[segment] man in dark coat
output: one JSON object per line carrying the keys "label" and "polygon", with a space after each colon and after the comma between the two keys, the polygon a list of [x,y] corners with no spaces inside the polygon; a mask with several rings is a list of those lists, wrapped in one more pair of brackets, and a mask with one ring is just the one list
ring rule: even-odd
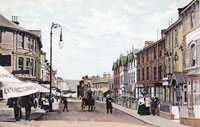
{"label": "man in dark coat", "polygon": [[68,111],[69,113],[68,108],[67,104],[68,106],[67,98],[63,98],[63,102],[64,106],[63,111],[64,113],[66,108],[67,113]]}
{"label": "man in dark coat", "polygon": [[25,96],[25,109],[26,119],[24,120],[29,120],[30,121],[31,120],[30,116],[31,112],[31,108],[33,105],[33,99],[31,95],[27,95],[29,96]]}
{"label": "man in dark coat", "polygon": [[22,105],[21,97],[18,97],[13,99],[13,103],[14,113],[16,121],[20,121],[20,120],[22,117],[22,113],[21,109]]}
{"label": "man in dark coat", "polygon": [[112,113],[112,101],[113,101],[111,97],[109,96],[111,95],[107,95],[106,102],[107,113],[108,115],[110,109],[110,113]]}
{"label": "man in dark coat", "polygon": [[157,97],[153,97],[152,100],[152,114],[155,115],[156,113],[157,108],[159,103],[159,99]]}

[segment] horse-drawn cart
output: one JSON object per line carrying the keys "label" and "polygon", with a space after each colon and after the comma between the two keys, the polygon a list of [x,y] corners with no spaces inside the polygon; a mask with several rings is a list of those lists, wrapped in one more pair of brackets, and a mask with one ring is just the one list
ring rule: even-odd
{"label": "horse-drawn cart", "polygon": [[92,91],[88,91],[87,94],[87,98],[83,98],[82,100],[82,104],[81,107],[83,111],[87,105],[88,107],[88,111],[95,111],[95,101],[93,96],[92,95]]}

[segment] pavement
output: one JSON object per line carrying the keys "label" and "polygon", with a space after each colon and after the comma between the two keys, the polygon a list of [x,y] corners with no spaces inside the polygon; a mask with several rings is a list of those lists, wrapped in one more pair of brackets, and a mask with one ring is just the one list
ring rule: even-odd
{"label": "pavement", "polygon": [[[112,103],[113,107],[123,112],[124,112],[133,117],[144,122],[153,126],[160,127],[189,127],[191,126],[187,126],[179,123],[179,121],[175,120],[170,120],[163,118],[159,116],[148,115],[142,116],[137,114],[137,110],[135,110],[128,108],[122,106],[114,103]],[[106,103],[103,101],[95,101],[101,103]],[[75,101],[80,102],[80,100],[69,100],[71,101]]]}
{"label": "pavement", "polygon": [[[0,102],[0,122],[15,122],[14,113],[14,109],[12,108],[10,108],[6,105],[7,101],[8,100],[4,100]],[[47,112],[46,111],[42,109],[38,108],[33,108],[32,106],[31,115],[31,120],[34,120],[38,118],[43,114]],[[25,122],[25,108],[22,108],[23,118],[18,122]]]}
{"label": "pavement", "polygon": [[[61,127],[66,127],[66,124],[70,126],[71,127],[84,127],[85,124],[85,126],[100,127],[100,126],[109,127],[113,126],[117,127],[126,126],[124,127],[130,126],[130,127],[134,125],[129,123],[113,122],[101,122],[103,121],[97,123],[97,121],[60,121],[48,120],[48,122],[44,121],[35,121],[33,120],[29,122],[25,121],[15,122],[6,122],[4,121],[14,120],[13,111],[13,109],[11,108],[6,107],[6,105],[1,103],[0,104],[0,127],[39,127],[37,126],[46,127],[54,127],[55,125]],[[137,110],[130,109],[119,105],[114,103],[113,102],[113,107],[137,119],[144,122],[144,123],[149,124],[152,126],[159,127],[190,127],[179,123],[177,121],[171,120],[166,119],[159,116],[155,116],[149,115],[141,116],[137,114]],[[53,104],[53,110],[58,110],[59,108],[59,102],[55,101]],[[81,100],[74,100],[68,99],[69,102],[81,102]],[[39,111],[34,111],[31,113],[35,114],[34,112],[38,112],[37,114],[44,114]],[[133,127],[144,127],[144,125],[137,125]],[[106,102],[99,101],[97,101],[97,102],[106,104],[104,103]]]}

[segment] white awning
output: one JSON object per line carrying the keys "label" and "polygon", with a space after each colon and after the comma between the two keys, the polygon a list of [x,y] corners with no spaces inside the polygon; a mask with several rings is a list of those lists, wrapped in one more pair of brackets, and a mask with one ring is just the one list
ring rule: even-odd
{"label": "white awning", "polygon": [[2,90],[3,96],[3,98],[11,98],[23,96],[29,95],[34,93],[38,92],[38,90],[32,83],[28,83],[21,81],[14,76],[1,66],[0,67],[0,90]]}
{"label": "white awning", "polygon": [[48,89],[36,83],[33,83],[35,87],[39,88],[38,89],[38,92],[45,93],[51,92],[50,91],[50,89]]}

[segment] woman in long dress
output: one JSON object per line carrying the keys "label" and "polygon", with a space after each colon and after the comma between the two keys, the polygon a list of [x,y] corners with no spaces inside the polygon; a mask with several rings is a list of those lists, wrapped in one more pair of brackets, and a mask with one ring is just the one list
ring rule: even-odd
{"label": "woman in long dress", "polygon": [[145,104],[144,97],[141,97],[139,100],[138,104],[139,106],[138,110],[138,114],[143,115],[145,115]]}

